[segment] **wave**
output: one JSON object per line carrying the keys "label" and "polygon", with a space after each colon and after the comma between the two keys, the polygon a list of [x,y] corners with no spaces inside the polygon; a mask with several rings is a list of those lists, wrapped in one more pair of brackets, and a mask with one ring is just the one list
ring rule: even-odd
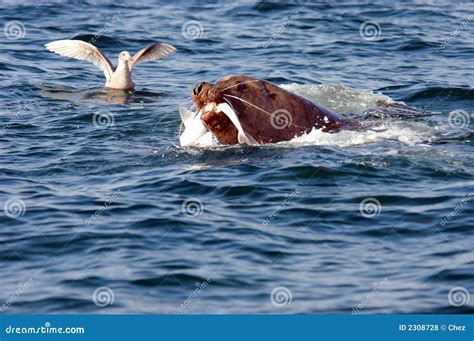
{"label": "wave", "polygon": [[306,98],[332,111],[348,115],[361,115],[369,109],[376,107],[382,104],[390,104],[396,102],[391,98],[383,94],[370,91],[363,91],[353,89],[344,85],[323,85],[299,84],[293,83],[291,84],[282,84],[281,87],[289,91]]}
{"label": "wave", "polygon": [[474,89],[469,88],[453,87],[428,87],[417,91],[411,94],[404,99],[406,101],[412,101],[424,99],[431,99],[435,98],[438,100],[442,99],[451,100],[474,100]]}

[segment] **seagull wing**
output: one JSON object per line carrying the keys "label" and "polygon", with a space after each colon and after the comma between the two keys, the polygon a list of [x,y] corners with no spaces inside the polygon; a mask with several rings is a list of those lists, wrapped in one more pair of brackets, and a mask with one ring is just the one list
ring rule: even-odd
{"label": "seagull wing", "polygon": [[104,73],[108,82],[110,80],[115,68],[111,62],[103,53],[100,49],[90,44],[80,40],[59,40],[48,43],[45,46],[48,50],[57,54],[81,60],[89,61],[101,69]]}
{"label": "seagull wing", "polygon": [[168,56],[176,52],[176,48],[171,45],[164,43],[154,43],[144,48],[137,52],[133,58],[133,61],[130,67],[131,68],[137,64],[148,61],[154,61]]}

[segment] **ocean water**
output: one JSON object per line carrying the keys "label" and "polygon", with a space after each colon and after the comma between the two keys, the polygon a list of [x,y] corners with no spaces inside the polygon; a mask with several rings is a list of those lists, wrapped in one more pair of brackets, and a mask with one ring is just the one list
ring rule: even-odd
{"label": "ocean water", "polygon": [[[474,31],[474,3],[467,1],[399,1],[351,2],[299,1],[176,2],[76,1],[0,1],[0,49],[0,311],[6,313],[474,313],[473,191]],[[266,79],[349,117],[374,123],[372,130],[325,134],[317,130],[286,143],[261,146],[212,146],[181,148],[179,106],[191,107],[191,91],[199,81],[213,81],[228,74],[244,74]],[[134,70],[135,92],[103,90],[104,76],[94,65],[50,54],[42,45],[58,38],[92,41],[114,61],[121,50],[134,52],[154,41],[174,44],[179,52],[164,60],[142,64]],[[380,110],[379,103],[395,104],[388,110]]]}

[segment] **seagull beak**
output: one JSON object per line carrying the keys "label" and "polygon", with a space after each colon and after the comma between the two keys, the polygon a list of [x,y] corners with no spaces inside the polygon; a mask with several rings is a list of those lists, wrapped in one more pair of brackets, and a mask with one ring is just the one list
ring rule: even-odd
{"label": "seagull beak", "polygon": [[134,62],[134,58],[132,56],[131,58],[130,56],[129,61]]}

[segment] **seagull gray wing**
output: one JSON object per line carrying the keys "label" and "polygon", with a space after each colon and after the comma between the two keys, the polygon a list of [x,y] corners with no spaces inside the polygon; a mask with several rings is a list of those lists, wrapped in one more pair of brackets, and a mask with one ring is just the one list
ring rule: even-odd
{"label": "seagull gray wing", "polygon": [[140,63],[148,61],[154,61],[168,56],[176,52],[176,48],[171,45],[164,43],[154,43],[144,48],[139,51],[134,55],[132,64],[131,64],[130,68]]}
{"label": "seagull gray wing", "polygon": [[46,44],[45,47],[50,51],[60,55],[90,62],[100,68],[104,73],[107,81],[109,81],[115,69],[111,62],[100,49],[90,44],[80,40],[58,40]]}

